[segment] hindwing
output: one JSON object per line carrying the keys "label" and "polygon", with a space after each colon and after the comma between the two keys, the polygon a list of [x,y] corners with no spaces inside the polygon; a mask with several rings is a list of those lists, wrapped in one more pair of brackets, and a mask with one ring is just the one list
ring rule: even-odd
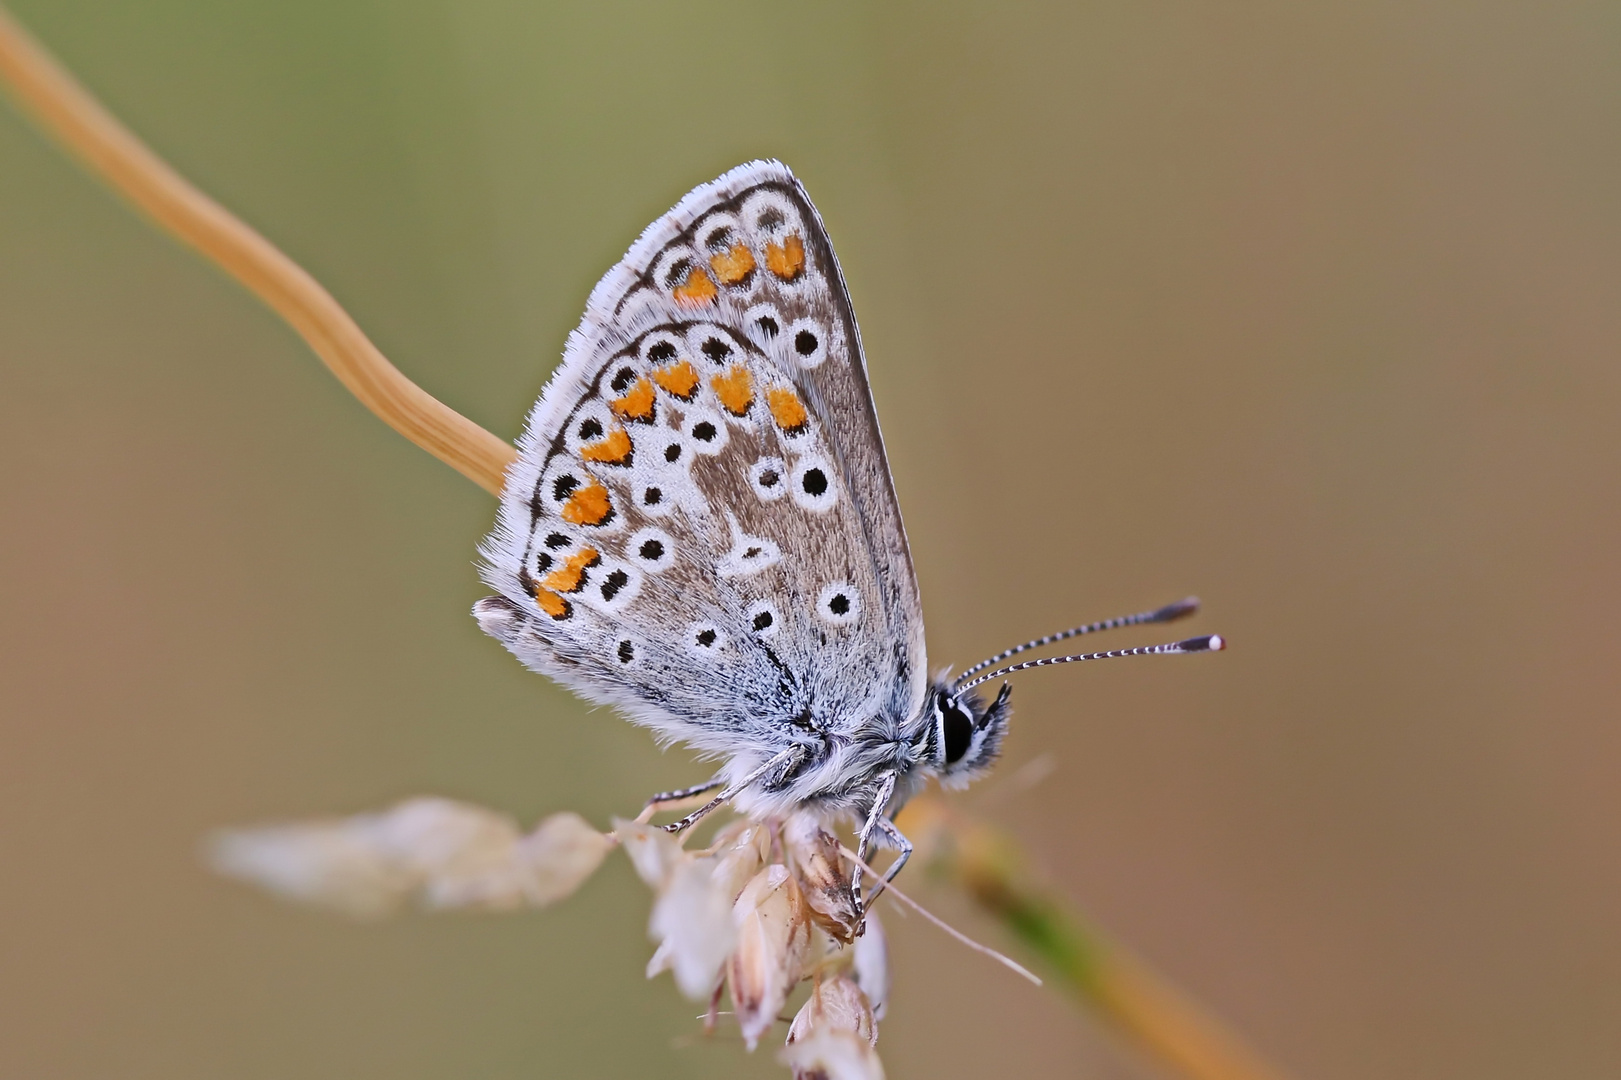
{"label": "hindwing", "polygon": [[503,494],[497,526],[483,546],[485,579],[502,597],[479,605],[480,622],[525,662],[595,701],[616,705],[666,736],[718,755],[781,745],[784,730],[846,731],[879,718],[901,721],[917,713],[924,693],[926,658],[916,582],[871,397],[855,318],[831,244],[810,199],[785,165],[769,161],[744,165],[695,190],[651,226],[592,292],[582,321],[530,417]]}

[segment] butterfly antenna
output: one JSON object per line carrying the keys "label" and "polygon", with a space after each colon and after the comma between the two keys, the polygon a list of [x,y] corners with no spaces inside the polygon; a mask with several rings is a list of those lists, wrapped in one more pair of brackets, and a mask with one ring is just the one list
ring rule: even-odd
{"label": "butterfly antenna", "polygon": [[1208,635],[1171,643],[1118,650],[1063,656],[1029,661],[996,670],[976,678],[962,686],[954,686],[953,693],[964,693],[986,682],[1028,669],[1075,662],[1141,655],[1168,655],[1220,651],[1227,646],[1221,635]]}
{"label": "butterfly antenna", "polygon": [[1154,610],[1105,620],[1076,627],[1033,640],[1004,651],[965,670],[954,682],[953,691],[968,689],[962,685],[978,673],[1027,650],[1043,647],[1064,640],[1100,631],[1142,624],[1168,622],[1191,615],[1199,609],[1200,603],[1198,597],[1189,597]]}

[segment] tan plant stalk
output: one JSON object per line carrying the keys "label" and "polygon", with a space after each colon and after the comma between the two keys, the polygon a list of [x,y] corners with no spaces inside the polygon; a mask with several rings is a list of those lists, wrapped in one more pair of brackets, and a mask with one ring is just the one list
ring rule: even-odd
{"label": "tan plant stalk", "polygon": [[[401,434],[497,496],[515,448],[434,399],[395,369],[322,285],[259,234],[183,179],[104,109],[0,5],[0,79],[43,128],[107,184],[175,236],[197,249],[283,316],[360,402]],[[1073,991],[1135,1041],[1190,1080],[1280,1080],[1281,1075],[1258,1058],[1219,1022],[1120,948],[1088,929],[1065,905],[1025,879],[1012,839],[950,813],[939,800],[917,799],[908,810],[908,833],[930,837],[929,864],[964,888],[1043,958]]]}
{"label": "tan plant stalk", "polygon": [[898,820],[903,830],[917,842],[918,858],[930,873],[961,888],[1043,961],[1061,984],[1142,1049],[1191,1080],[1283,1080],[1284,1074],[1267,1063],[1235,1034],[1126,949],[1092,927],[1064,901],[1032,879],[1016,842],[1003,832],[950,807],[935,796],[914,797]]}
{"label": "tan plant stalk", "polygon": [[507,466],[516,458],[514,447],[433,398],[395,368],[324,288],[268,240],[181,177],[108,112],[17,23],[7,10],[0,6],[0,77],[37,122],[104,182],[151,217],[161,227],[193,247],[269,305],[299,333],[346,388],[390,426],[491,493],[500,495]]}

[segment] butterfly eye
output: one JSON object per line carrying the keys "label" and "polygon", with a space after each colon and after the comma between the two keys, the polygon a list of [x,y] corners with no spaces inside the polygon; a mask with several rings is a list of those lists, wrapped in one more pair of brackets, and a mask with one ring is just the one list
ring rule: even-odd
{"label": "butterfly eye", "polygon": [[942,696],[937,706],[940,711],[940,731],[945,763],[949,766],[960,762],[972,748],[973,722],[968,713],[950,699]]}

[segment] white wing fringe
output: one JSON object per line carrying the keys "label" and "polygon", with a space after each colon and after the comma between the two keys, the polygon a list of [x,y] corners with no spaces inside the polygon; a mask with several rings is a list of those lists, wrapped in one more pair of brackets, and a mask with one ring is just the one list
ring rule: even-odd
{"label": "white wing fringe", "polygon": [[384,811],[339,819],[220,831],[210,841],[208,856],[216,871],[289,899],[338,910],[357,917],[379,917],[411,904],[429,910],[458,909],[504,910],[546,906],[570,895],[595,871],[615,842],[576,814],[564,812],[548,817],[526,836],[508,815],[444,798],[425,797],[408,800]]}

